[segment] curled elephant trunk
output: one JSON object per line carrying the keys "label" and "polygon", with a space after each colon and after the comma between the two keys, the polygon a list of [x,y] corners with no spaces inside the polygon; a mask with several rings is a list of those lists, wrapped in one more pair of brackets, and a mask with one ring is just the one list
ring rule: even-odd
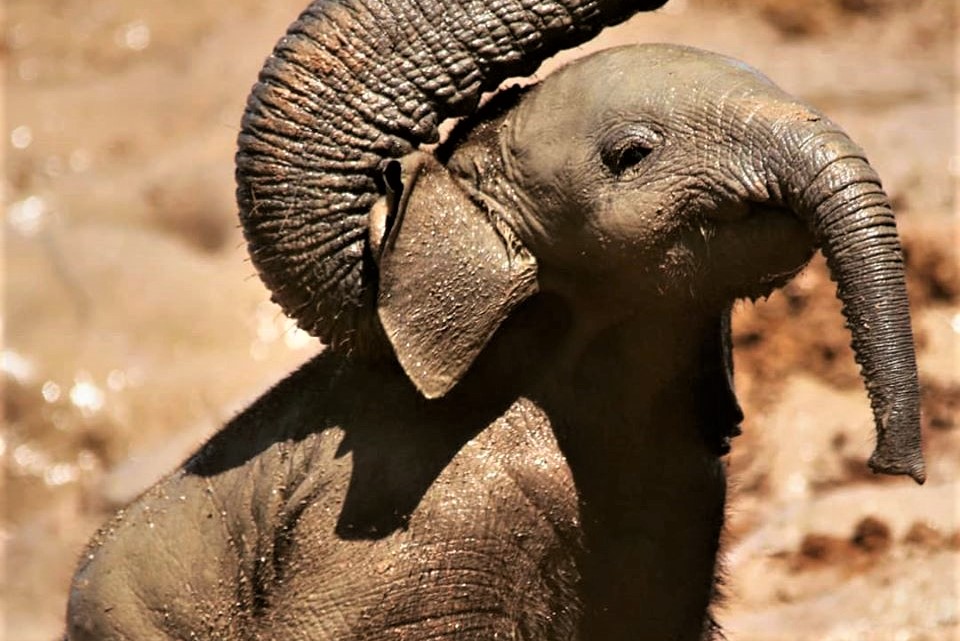
{"label": "curled elephant trunk", "polygon": [[917,369],[905,282],[903,259],[892,210],[875,171],[867,162],[862,151],[844,134],[814,117],[813,131],[801,146],[804,162],[792,162],[785,196],[794,209],[807,218],[825,255],[832,278],[836,281],[847,324],[852,334],[852,344],[871,401],[878,442],[869,463],[874,472],[909,475],[920,484],[925,478],[920,432],[920,400]]}
{"label": "curled elephant trunk", "polygon": [[403,156],[421,144],[437,141],[437,126],[443,119],[473,112],[482,93],[496,88],[505,78],[530,74],[544,58],[585,41],[607,26],[624,20],[636,12],[660,7],[665,0],[496,0],[480,3],[445,0],[315,0],[289,29],[266,62],[245,106],[236,159],[237,200],[253,263],[278,304],[305,329],[335,348],[362,341],[363,327],[374,320],[371,301],[376,279],[367,247],[368,212],[382,189],[379,170],[385,159]]}

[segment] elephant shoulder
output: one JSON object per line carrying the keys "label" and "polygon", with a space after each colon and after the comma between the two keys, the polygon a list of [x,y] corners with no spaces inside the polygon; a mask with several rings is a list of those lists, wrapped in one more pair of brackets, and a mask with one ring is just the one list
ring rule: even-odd
{"label": "elephant shoulder", "polygon": [[[455,631],[460,624],[486,638],[573,639],[580,611],[577,559],[582,550],[576,494],[569,469],[557,445],[545,413],[530,400],[520,397],[472,438],[463,443],[426,490],[397,539],[390,561],[382,563],[389,571],[391,589],[361,617],[363,639],[368,630],[377,631],[377,638],[398,639],[418,626],[433,630],[430,639],[445,625],[450,638],[462,638]],[[423,576],[431,577],[430,586],[424,586]]]}
{"label": "elephant shoulder", "polygon": [[554,427],[546,412],[531,399],[521,398],[495,423],[490,435],[494,441],[493,446],[500,454],[503,469],[519,492],[523,493],[525,500],[556,527],[562,525],[575,529],[578,519],[577,492],[568,462],[561,450],[555,435]]}
{"label": "elephant shoulder", "polygon": [[[491,528],[491,534],[512,529],[522,537],[525,533],[551,538],[558,535],[575,538],[579,524],[577,494],[570,468],[558,445],[546,413],[534,402],[522,396],[473,438],[466,442],[439,476],[426,499],[433,504],[425,512],[416,516],[436,522],[451,519],[462,519],[468,529]],[[570,541],[554,541],[567,546]]]}

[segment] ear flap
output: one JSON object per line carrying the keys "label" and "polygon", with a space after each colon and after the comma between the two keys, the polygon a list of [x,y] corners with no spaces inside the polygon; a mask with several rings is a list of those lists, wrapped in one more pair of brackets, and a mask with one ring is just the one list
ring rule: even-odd
{"label": "ear flap", "polygon": [[446,169],[429,154],[417,152],[402,160],[399,181],[402,191],[398,198],[388,183],[388,198],[379,215],[387,221],[371,233],[387,233],[383,243],[371,242],[379,261],[378,315],[404,371],[426,398],[442,397],[460,380],[500,325],[518,304],[537,291],[535,260],[504,224],[492,221],[488,213],[471,200]]}

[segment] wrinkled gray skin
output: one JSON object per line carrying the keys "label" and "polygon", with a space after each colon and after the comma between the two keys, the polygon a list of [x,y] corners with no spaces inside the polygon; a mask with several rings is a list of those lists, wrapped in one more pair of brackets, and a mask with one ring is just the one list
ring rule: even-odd
{"label": "wrinkled gray skin", "polygon": [[[612,49],[571,64],[532,90],[503,93],[434,155],[410,150],[391,137],[353,136],[405,151],[401,161],[297,142],[322,128],[303,105],[306,93],[283,89],[281,55],[270,59],[249,103],[238,156],[239,195],[252,255],[279,302],[334,347],[285,380],[224,428],[179,470],[143,495],[99,532],[77,570],[68,607],[69,639],[560,639],[694,640],[713,636],[709,613],[724,506],[724,454],[741,418],[731,385],[729,311],[732,300],[766,294],[796,273],[820,244],[836,277],[878,424],[874,470],[924,477],[918,437],[916,374],[896,231],[886,198],[862,153],[834,124],[737,61],[687,48],[651,45]],[[310,28],[324,34],[324,18],[315,4]],[[333,138],[350,138],[349,113]],[[366,213],[345,225],[358,201]],[[283,40],[277,51],[300,51]]]}

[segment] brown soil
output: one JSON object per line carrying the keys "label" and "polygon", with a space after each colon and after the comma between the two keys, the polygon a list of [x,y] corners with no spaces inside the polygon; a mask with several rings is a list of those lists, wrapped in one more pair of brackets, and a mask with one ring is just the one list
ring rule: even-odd
{"label": "brown soil", "polygon": [[[59,633],[69,577],[83,543],[112,507],[128,500],[173,467],[222,422],[317,349],[272,306],[245,257],[233,205],[232,156],[240,109],[263,57],[307,0],[195,0],[188,5],[140,0],[10,0],[1,54],[7,70],[5,131],[5,347],[0,355],[5,423],[0,439],[5,490],[2,526],[6,565],[0,588],[3,639],[50,641]],[[957,169],[954,130],[956,9],[952,0],[670,0],[665,10],[604,33],[595,43],[547,62],[540,74],[593,48],[630,42],[671,41],[712,49],[746,60],[844,125],[872,158],[900,214],[923,387],[923,418],[929,479],[925,487],[870,474],[865,464],[872,443],[872,421],[833,288],[820,257],[798,278],[764,302],[738,305],[735,321],[736,385],[748,416],[730,458],[732,496],[725,550],[728,597],[719,617],[731,641],[947,640],[958,635],[960,525],[958,521],[960,374],[955,362],[960,326],[957,231],[953,222]]]}
{"label": "brown soil", "polygon": [[861,572],[877,561],[890,550],[892,539],[889,527],[876,517],[868,516],[857,523],[849,537],[845,538],[816,533],[806,533],[795,552],[782,555],[792,572],[802,572],[814,569],[845,567],[849,572]]}

